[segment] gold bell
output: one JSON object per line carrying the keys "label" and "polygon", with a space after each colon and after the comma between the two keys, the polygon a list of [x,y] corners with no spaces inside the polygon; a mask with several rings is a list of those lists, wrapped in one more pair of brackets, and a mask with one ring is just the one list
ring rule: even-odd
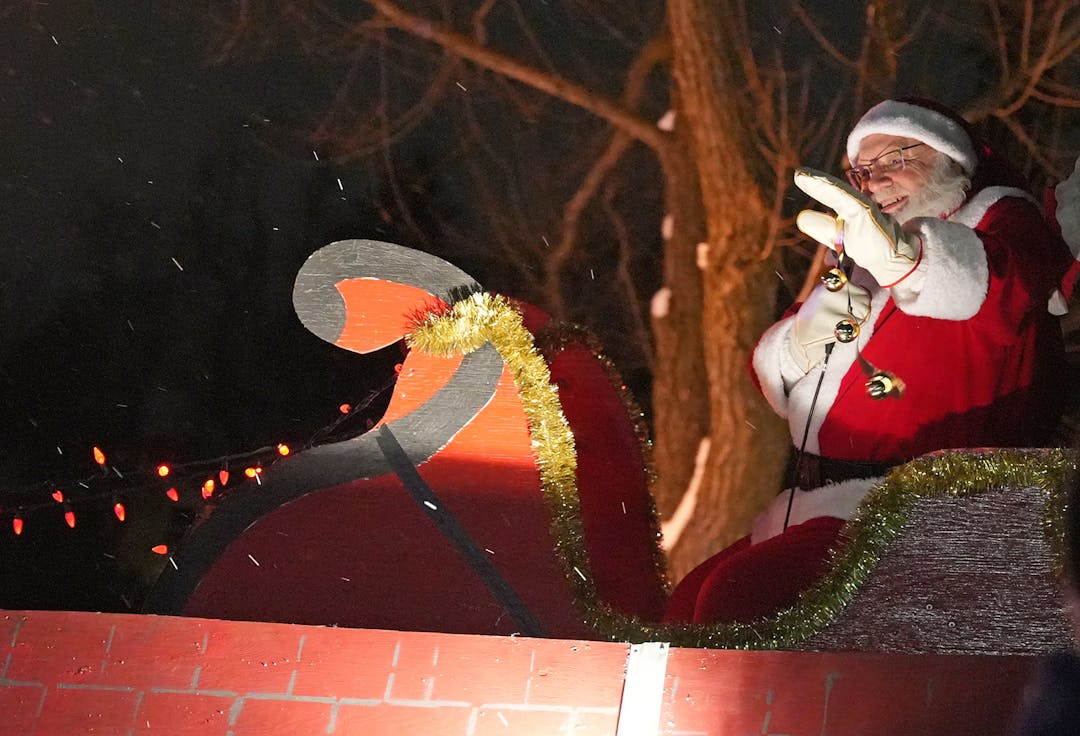
{"label": "gold bell", "polygon": [[821,276],[820,280],[828,291],[834,293],[840,291],[848,281],[848,277],[841,268],[834,267]]}
{"label": "gold bell", "polygon": [[893,374],[889,372],[879,370],[874,373],[866,384],[867,393],[873,399],[883,399],[890,396],[900,397],[905,387],[903,381]]}
{"label": "gold bell", "polygon": [[854,319],[844,319],[836,323],[834,330],[834,335],[837,340],[842,343],[849,343],[856,339],[861,331],[859,325]]}

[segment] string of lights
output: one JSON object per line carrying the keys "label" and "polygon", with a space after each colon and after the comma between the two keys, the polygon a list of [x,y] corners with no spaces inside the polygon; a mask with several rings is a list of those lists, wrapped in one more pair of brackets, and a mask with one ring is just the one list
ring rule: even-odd
{"label": "string of lights", "polygon": [[[339,430],[350,420],[363,417],[372,403],[392,389],[402,366],[398,363],[392,376],[356,404],[344,403],[338,405],[337,418],[305,441],[298,443],[285,441],[243,452],[179,463],[159,462],[148,468],[125,471],[111,464],[105,451],[95,444],[90,450],[95,469],[83,477],[59,483],[44,480],[28,487],[0,489],[0,524],[6,525],[16,538],[31,533],[34,517],[45,513],[61,513],[67,528],[75,529],[84,512],[104,506],[111,510],[117,524],[128,523],[132,498],[158,495],[177,506],[184,498],[210,511],[224,493],[234,492],[247,482],[262,485],[264,476],[274,465],[315,446],[342,440]],[[168,544],[161,542],[150,546],[149,552],[166,556],[171,551]],[[375,422],[368,416],[360,432],[370,430]]]}

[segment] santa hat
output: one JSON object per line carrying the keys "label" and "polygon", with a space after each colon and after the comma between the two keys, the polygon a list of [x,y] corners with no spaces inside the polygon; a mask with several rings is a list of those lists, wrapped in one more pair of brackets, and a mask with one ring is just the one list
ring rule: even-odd
{"label": "santa hat", "polygon": [[916,98],[888,99],[872,107],[857,123],[849,135],[847,142],[848,159],[853,162],[857,160],[860,143],[867,135],[882,134],[916,139],[943,153],[958,163],[969,177],[974,173],[980,158],[974,137],[968,124],[959,115],[933,102]]}

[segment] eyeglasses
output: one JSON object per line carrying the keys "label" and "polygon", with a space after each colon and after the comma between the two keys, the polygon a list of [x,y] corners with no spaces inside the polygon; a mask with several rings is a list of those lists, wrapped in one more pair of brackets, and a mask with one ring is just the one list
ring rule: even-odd
{"label": "eyeglasses", "polygon": [[861,189],[862,185],[875,176],[880,177],[904,170],[908,160],[903,153],[908,150],[926,144],[916,143],[886,152],[876,157],[866,164],[856,166],[845,171],[847,178],[856,189]]}

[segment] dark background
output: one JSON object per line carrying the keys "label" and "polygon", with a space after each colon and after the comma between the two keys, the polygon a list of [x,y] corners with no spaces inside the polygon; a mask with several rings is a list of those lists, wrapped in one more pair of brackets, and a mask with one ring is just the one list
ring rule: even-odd
{"label": "dark background", "polygon": [[[272,463],[277,442],[301,448],[364,431],[384,410],[404,348],[400,343],[366,357],[342,351],[307,333],[292,311],[292,280],[308,255],[334,239],[369,238],[419,248],[452,260],[487,288],[538,303],[540,242],[555,238],[564,203],[607,138],[606,125],[582,111],[517,88],[508,113],[503,91],[460,70],[462,101],[453,119],[435,114],[396,139],[392,149],[359,159],[321,142],[313,132],[334,105],[343,65],[289,46],[265,51],[256,40],[230,58],[215,58],[222,36],[214,12],[232,4],[105,2],[0,4],[0,247],[5,255],[0,292],[0,607],[134,611],[166,559],[149,551],[154,544],[175,545],[186,528],[210,511],[199,495],[199,484],[227,466],[234,486],[245,464]],[[607,26],[601,18],[565,16],[545,4],[530,21],[590,77],[584,83],[614,90],[638,40],[626,33],[654,33],[657,17],[635,17],[629,30]],[[661,181],[653,158],[637,150],[620,162],[635,184],[632,191],[610,194],[610,207],[635,212],[624,234],[639,250],[632,268],[645,299],[659,287]],[[612,298],[611,253],[598,246],[594,261],[575,265],[581,288],[572,288],[577,314],[592,314],[625,379],[648,410],[649,367],[619,344],[629,321],[627,312],[596,307]],[[398,81],[425,80],[439,59],[406,56],[393,70]],[[534,248],[513,259],[491,244],[513,242],[525,231]],[[657,80],[644,110],[659,117],[667,107],[663,80]],[[363,103],[380,85],[363,78],[351,90]],[[384,102],[407,107],[415,89],[401,89]],[[111,511],[116,501],[125,503],[127,520],[121,525]],[[176,468],[164,481],[152,472],[163,461]],[[104,469],[93,462],[94,446],[107,453]],[[500,42],[527,55],[516,35]],[[181,503],[166,501],[166,488],[177,487]],[[76,513],[76,528],[65,526],[64,510]],[[16,515],[25,525],[21,537],[11,531]],[[67,507],[52,499],[62,489]]]}
{"label": "dark background", "polygon": [[[206,24],[180,5],[111,2],[7,7],[0,21],[0,217],[0,246],[4,255],[0,292],[0,607],[122,609],[137,607],[139,589],[162,561],[147,551],[151,545],[170,540],[199,512],[194,489],[230,456],[285,442],[298,449],[328,435],[360,432],[385,406],[400,346],[363,357],[334,348],[305,331],[292,311],[291,290],[296,272],[309,254],[335,239],[362,237],[402,242],[380,204],[384,185],[374,173],[320,161],[299,134],[308,83],[269,63],[221,69],[205,65]],[[186,498],[171,507],[150,472],[159,461],[189,466],[171,478]],[[50,494],[60,487],[73,502],[78,526],[69,530]],[[111,512],[114,489],[123,493],[129,519],[122,529]],[[109,469],[102,473],[92,458],[93,445],[105,450]],[[19,512],[26,532],[16,539],[10,523]],[[338,410],[342,403],[364,408],[347,418]],[[233,478],[243,468],[233,459]]]}

